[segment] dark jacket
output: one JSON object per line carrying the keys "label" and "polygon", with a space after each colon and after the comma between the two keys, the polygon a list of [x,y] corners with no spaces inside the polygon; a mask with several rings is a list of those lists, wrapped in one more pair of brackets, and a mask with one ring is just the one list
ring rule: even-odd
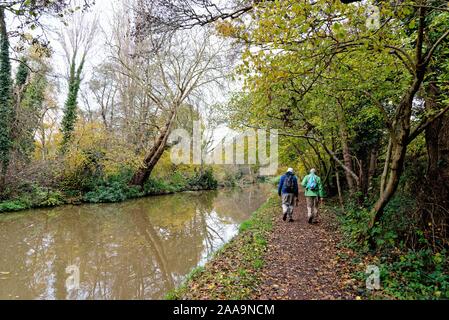
{"label": "dark jacket", "polygon": [[280,197],[282,194],[286,194],[287,192],[286,188],[284,187],[284,183],[288,175],[293,175],[294,190],[293,194],[297,197],[299,196],[299,192],[298,183],[297,177],[292,173],[287,172],[289,173],[287,173],[281,177],[278,189],[278,193]]}

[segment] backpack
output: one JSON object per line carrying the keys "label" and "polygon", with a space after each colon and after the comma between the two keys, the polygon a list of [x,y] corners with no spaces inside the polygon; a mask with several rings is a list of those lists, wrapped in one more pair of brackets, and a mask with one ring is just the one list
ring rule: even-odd
{"label": "backpack", "polygon": [[306,188],[311,191],[318,191],[319,187],[318,186],[317,179],[316,175],[310,175],[308,180]]}
{"label": "backpack", "polygon": [[292,175],[287,175],[285,180],[284,183],[283,188],[285,193],[294,193],[295,191],[294,176]]}

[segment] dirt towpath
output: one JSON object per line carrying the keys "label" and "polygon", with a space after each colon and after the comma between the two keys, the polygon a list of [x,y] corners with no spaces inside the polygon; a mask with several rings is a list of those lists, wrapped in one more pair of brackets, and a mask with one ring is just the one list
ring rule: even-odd
{"label": "dirt towpath", "polygon": [[299,207],[295,207],[294,216],[295,222],[291,223],[282,221],[281,209],[279,204],[279,216],[275,217],[273,230],[268,243],[268,250],[265,256],[265,265],[262,270],[262,282],[258,287],[253,298],[268,300],[278,299],[289,300],[318,300],[354,299],[355,295],[347,289],[348,276],[345,271],[347,262],[339,257],[337,245],[338,241],[338,234],[332,226],[332,222],[329,216],[321,213],[318,224],[311,225],[307,223],[305,198],[301,194]]}

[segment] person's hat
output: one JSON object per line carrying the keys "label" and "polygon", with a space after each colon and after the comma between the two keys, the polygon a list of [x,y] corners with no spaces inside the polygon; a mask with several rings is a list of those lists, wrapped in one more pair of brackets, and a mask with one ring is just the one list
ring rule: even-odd
{"label": "person's hat", "polygon": [[286,171],[289,173],[294,173],[294,169],[292,168],[290,168]]}

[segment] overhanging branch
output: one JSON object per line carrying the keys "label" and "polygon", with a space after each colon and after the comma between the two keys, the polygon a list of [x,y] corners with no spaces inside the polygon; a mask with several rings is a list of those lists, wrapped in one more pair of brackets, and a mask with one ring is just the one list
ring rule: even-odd
{"label": "overhanging branch", "polygon": [[449,111],[449,105],[448,105],[438,113],[438,114],[424,122],[419,125],[418,126],[410,135],[408,140],[408,144],[409,144],[415,139],[426,129],[434,122],[444,115],[445,113]]}

